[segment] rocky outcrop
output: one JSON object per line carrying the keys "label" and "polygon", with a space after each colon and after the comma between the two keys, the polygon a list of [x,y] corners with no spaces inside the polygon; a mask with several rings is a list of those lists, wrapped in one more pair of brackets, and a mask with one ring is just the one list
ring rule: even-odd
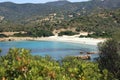
{"label": "rocky outcrop", "polygon": [[76,56],[77,59],[89,60],[91,59],[91,56],[89,55],[82,55],[80,56]]}
{"label": "rocky outcrop", "polygon": [[81,50],[80,54],[88,54],[88,55],[92,54],[96,54],[96,52],[82,52]]}
{"label": "rocky outcrop", "polygon": [[85,54],[97,54],[94,52],[88,52]]}
{"label": "rocky outcrop", "polygon": [[1,23],[4,19],[4,17],[2,16],[0,16],[0,21]]}

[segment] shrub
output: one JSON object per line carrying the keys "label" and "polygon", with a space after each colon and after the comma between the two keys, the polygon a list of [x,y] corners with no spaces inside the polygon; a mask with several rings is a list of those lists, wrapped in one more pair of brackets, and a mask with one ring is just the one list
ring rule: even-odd
{"label": "shrub", "polygon": [[8,37],[8,36],[4,34],[0,34],[0,38],[7,37]]}
{"label": "shrub", "polygon": [[111,39],[101,44],[99,44],[100,55],[99,62],[98,60],[99,64],[99,65],[101,69],[101,70],[106,69],[111,73],[113,74],[115,78],[120,79],[120,69],[119,71],[120,67],[120,46],[118,42],[115,40]]}
{"label": "shrub", "polygon": [[58,33],[58,36],[66,35],[71,36],[77,34],[76,32],[68,31],[60,31],[62,32]]}
{"label": "shrub", "polygon": [[33,56],[31,55],[29,50],[24,49],[12,48],[14,49],[10,49],[7,55],[0,57],[0,80],[107,80],[105,76],[107,76],[107,70],[103,70],[104,74],[101,73],[98,67],[98,64],[94,62],[85,61],[78,59],[74,57],[68,57],[64,58],[59,64],[59,61],[54,60],[50,57],[48,56],[44,57],[38,56]]}

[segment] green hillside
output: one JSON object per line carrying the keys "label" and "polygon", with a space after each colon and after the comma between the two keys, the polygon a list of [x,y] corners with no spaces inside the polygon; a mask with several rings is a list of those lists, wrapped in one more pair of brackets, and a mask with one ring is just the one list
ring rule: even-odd
{"label": "green hillside", "polygon": [[78,12],[82,13],[86,11],[87,12],[83,14],[85,14],[89,13],[91,11],[96,8],[98,9],[102,8],[107,9],[115,9],[120,7],[120,1],[118,0],[103,0],[105,1],[101,0],[90,0],[92,1],[85,2],[81,2],[73,3],[66,1],[61,1],[51,2],[43,4],[17,4],[9,2],[1,3],[0,4],[0,15],[5,17],[7,19],[15,21],[17,18],[17,20],[25,18],[30,18],[28,17],[39,15],[39,16],[43,16],[53,13],[61,13],[65,15],[66,14],[71,13]]}

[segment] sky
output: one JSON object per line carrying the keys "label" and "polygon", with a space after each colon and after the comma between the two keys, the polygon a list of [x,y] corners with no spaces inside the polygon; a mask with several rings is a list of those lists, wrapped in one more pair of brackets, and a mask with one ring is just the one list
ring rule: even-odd
{"label": "sky", "polygon": [[[0,2],[8,2],[21,3],[44,3],[49,2],[56,1],[58,0],[0,0]],[[68,1],[72,2],[76,2],[89,1],[87,0],[69,0]]]}

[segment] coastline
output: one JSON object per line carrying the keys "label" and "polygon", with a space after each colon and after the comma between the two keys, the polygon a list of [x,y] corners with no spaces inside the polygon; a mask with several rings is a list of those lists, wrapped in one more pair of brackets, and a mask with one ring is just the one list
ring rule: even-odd
{"label": "coastline", "polygon": [[101,42],[103,42],[107,39],[103,39],[99,38],[98,39],[92,38],[80,38],[77,36],[59,36],[61,37],[57,36],[53,36],[49,37],[36,37],[38,38],[32,37],[12,37],[4,38],[0,38],[0,42],[11,41],[20,41],[24,40],[28,41],[26,40],[31,41],[54,41],[65,42],[76,43],[85,44],[92,45],[96,45]]}

